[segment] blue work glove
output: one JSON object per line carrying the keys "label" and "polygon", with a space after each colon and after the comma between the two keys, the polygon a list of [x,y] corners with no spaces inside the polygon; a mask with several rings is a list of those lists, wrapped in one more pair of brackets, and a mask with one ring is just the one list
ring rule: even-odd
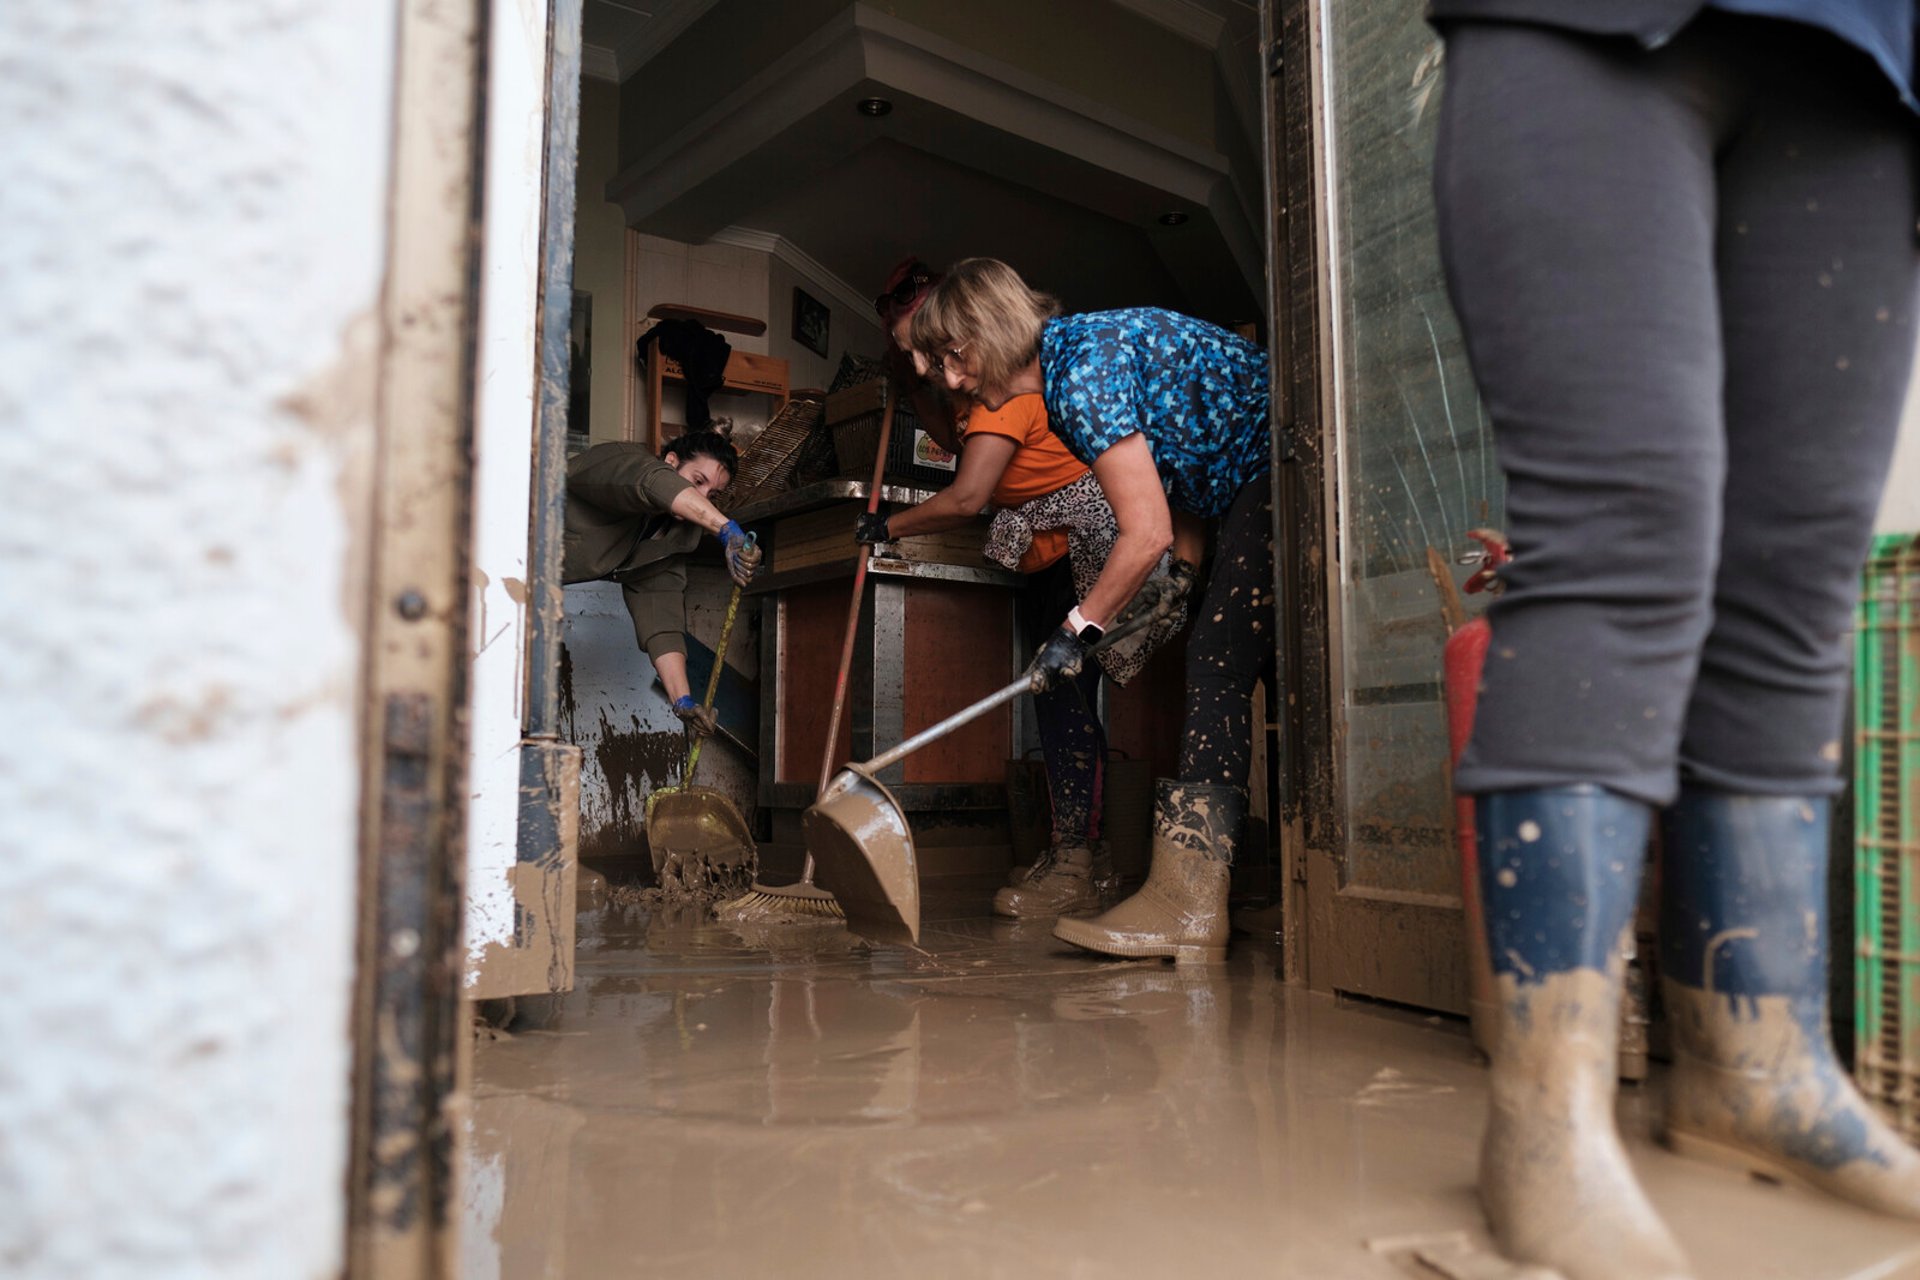
{"label": "blue work glove", "polygon": [[1064,626],[1055,631],[1039,649],[1030,667],[1030,686],[1034,692],[1043,692],[1071,680],[1081,672],[1090,646],[1078,636]]}
{"label": "blue work glove", "polygon": [[672,709],[696,738],[703,738],[713,733],[718,727],[717,717],[711,709],[696,702],[690,694],[684,694],[672,701]]}
{"label": "blue work glove", "polygon": [[756,538],[748,533],[736,522],[729,519],[718,534],[724,546],[728,569],[735,582],[742,586],[748,585],[757,572],[763,558],[763,552],[758,548]]}
{"label": "blue work glove", "polygon": [[883,511],[861,513],[855,529],[854,538],[857,544],[874,544],[892,541],[888,528],[889,514]]}

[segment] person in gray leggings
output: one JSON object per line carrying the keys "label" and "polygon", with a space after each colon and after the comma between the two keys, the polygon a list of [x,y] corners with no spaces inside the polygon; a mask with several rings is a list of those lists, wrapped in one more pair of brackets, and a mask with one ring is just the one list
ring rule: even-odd
{"label": "person in gray leggings", "polygon": [[1755,0],[1704,7],[1696,0],[1435,0],[1448,63],[1434,180],[1446,277],[1506,474],[1513,559],[1498,603],[1475,727],[1455,784],[1474,796],[1487,929],[1501,1000],[1479,1192],[1507,1255],[1583,1280],[1690,1276],[1685,1256],[1634,1179],[1613,1120],[1614,1064],[1623,953],[1654,815],[1663,826],[1661,974],[1674,1047],[1664,1134],[1671,1146],[1810,1185],[1879,1211],[1920,1220],[1920,1159],[1856,1094],[1831,1049],[1826,1003],[1826,855],[1848,673],[1850,616],[1915,351],[1916,187],[1912,0]]}

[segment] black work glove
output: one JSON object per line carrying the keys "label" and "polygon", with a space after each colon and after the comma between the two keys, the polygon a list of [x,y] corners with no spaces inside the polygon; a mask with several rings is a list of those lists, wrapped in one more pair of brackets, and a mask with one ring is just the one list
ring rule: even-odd
{"label": "black work glove", "polygon": [[672,710],[683,722],[694,737],[703,738],[712,734],[718,727],[717,717],[711,708],[702,705],[694,700],[690,694],[683,694],[672,702]]}
{"label": "black work glove", "polygon": [[1183,560],[1174,559],[1167,574],[1152,576],[1139,588],[1123,617],[1134,617],[1153,612],[1163,618],[1172,616],[1189,596],[1194,586],[1195,572],[1191,564]]}
{"label": "black work glove", "polygon": [[1168,575],[1175,592],[1171,604],[1171,608],[1178,608],[1181,602],[1190,599],[1196,583],[1197,569],[1191,562],[1176,557],[1171,560]]}
{"label": "black work glove", "polygon": [[1083,668],[1089,647],[1079,636],[1062,626],[1055,631],[1039,649],[1030,667],[1030,686],[1033,692],[1043,692],[1071,680],[1079,674]]}
{"label": "black work glove", "polygon": [[889,514],[883,510],[862,513],[855,527],[854,538],[857,544],[874,544],[892,541],[888,530]]}

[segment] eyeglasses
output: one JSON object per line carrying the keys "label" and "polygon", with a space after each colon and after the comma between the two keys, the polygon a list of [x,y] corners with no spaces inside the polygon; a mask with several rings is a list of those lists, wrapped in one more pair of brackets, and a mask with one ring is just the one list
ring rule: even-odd
{"label": "eyeglasses", "polygon": [[876,313],[885,318],[893,309],[907,307],[914,302],[921,292],[932,280],[931,270],[918,266],[905,278],[891,290],[876,295],[874,302]]}
{"label": "eyeglasses", "polygon": [[971,345],[971,339],[943,351],[940,358],[943,371],[961,375],[965,373],[963,353],[967,347]]}

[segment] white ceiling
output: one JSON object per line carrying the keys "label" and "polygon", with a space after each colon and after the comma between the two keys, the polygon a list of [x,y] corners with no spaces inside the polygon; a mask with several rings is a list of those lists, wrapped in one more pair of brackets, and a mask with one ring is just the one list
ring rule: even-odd
{"label": "white ceiling", "polygon": [[[1226,161],[1051,85],[1033,83],[933,42],[916,48],[913,30],[874,9],[854,24],[867,43],[850,59],[845,45],[794,50],[794,69],[773,93],[745,86],[713,112],[655,146],[614,183],[632,226],[694,243],[741,227],[780,236],[838,277],[849,293],[870,297],[896,262],[911,252],[938,266],[976,253],[1005,258],[1073,309],[1162,304],[1230,323],[1259,315],[1258,194],[1226,182]],[[615,79],[632,76],[714,5],[741,0],[586,0],[587,69]],[[1252,0],[1107,0],[1142,15],[1190,44],[1213,48],[1233,18],[1247,30]],[[870,92],[894,101],[894,114],[877,121],[858,115],[852,105]],[[1189,215],[1183,226],[1163,227],[1157,217],[1173,209]]]}

